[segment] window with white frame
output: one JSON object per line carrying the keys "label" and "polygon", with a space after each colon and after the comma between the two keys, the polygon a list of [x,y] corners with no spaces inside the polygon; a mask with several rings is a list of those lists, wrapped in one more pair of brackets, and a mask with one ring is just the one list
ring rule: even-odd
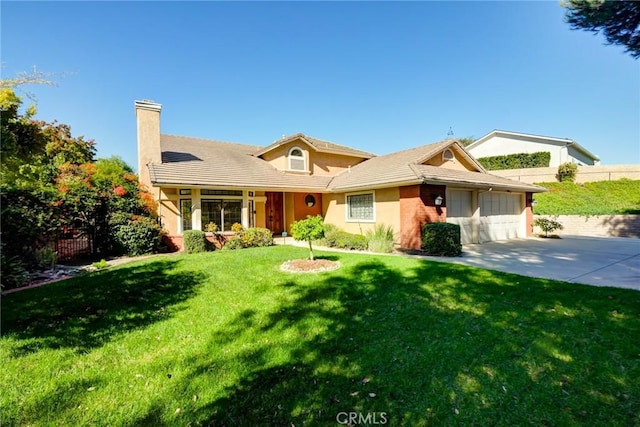
{"label": "window with white frame", "polygon": [[289,169],[297,171],[306,171],[306,161],[304,153],[301,149],[297,147],[293,147],[289,152],[288,156],[289,162]]}
{"label": "window with white frame", "polygon": [[442,155],[443,161],[455,161],[455,157],[453,153],[450,149],[447,149],[443,151]]}
{"label": "window with white frame", "polygon": [[375,221],[375,216],[374,195],[372,191],[371,193],[351,194],[346,196],[346,221]]}
{"label": "window with white frame", "polygon": [[201,222],[203,227],[210,223],[215,223],[218,227],[218,231],[231,231],[231,228],[234,223],[241,223],[242,219],[242,200],[238,199],[201,199]]}

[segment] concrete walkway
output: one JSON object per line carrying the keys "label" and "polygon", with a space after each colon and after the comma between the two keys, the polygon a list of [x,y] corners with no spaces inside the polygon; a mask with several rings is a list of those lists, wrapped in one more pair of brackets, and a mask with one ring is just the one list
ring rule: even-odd
{"label": "concrete walkway", "polygon": [[[608,286],[640,290],[640,239],[630,238],[565,236],[560,239],[533,238],[464,245],[462,256],[453,258],[445,257],[424,257],[436,261],[456,263],[528,276],[545,278],[599,286]],[[277,244],[307,245],[305,242],[296,242],[292,237],[287,237],[286,242],[281,238],[276,239]],[[317,250],[333,250],[330,248],[316,247]],[[409,256],[422,257],[415,255],[404,255]]]}
{"label": "concrete walkway", "polygon": [[434,260],[457,263],[528,276],[545,278],[599,286],[608,286],[640,290],[640,239],[630,238],[564,236],[560,239],[529,238],[480,244],[464,245],[462,258],[428,257]]}

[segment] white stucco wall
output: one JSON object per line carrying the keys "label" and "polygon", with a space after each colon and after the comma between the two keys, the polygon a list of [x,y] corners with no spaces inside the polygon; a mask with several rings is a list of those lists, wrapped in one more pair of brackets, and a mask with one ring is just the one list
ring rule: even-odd
{"label": "white stucco wall", "polygon": [[556,166],[571,160],[566,147],[562,145],[558,145],[550,143],[542,143],[529,140],[497,135],[485,141],[477,146],[468,149],[473,156],[477,158],[521,153],[550,152],[551,156],[550,161],[550,166]]}

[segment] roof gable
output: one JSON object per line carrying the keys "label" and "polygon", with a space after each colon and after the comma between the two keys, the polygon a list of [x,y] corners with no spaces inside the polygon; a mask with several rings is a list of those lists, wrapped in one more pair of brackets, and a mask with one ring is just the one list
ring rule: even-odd
{"label": "roof gable", "polygon": [[[431,152],[425,153],[422,157],[417,159],[414,163],[419,165],[432,164],[434,160],[440,160],[446,150],[451,150],[455,156],[464,159],[469,166],[476,172],[487,172],[484,168],[464,147],[464,146],[454,139],[450,139],[434,144],[430,144],[432,147]],[[437,165],[441,165],[442,161],[436,161]]]}
{"label": "roof gable", "polygon": [[283,145],[299,141],[307,145],[311,150],[320,152],[329,153],[353,157],[357,157],[367,159],[374,157],[375,155],[370,153],[316,138],[300,133],[296,133],[296,134],[288,136],[276,141],[272,144],[253,153],[255,157],[260,157],[269,152],[274,150]]}
{"label": "roof gable", "polygon": [[[429,182],[441,184],[450,184],[480,187],[492,187],[537,192],[545,191],[541,187],[515,181],[490,174],[477,162],[457,140],[449,139],[443,141],[372,158],[363,162],[336,176],[329,185],[329,189],[333,191],[350,191],[404,185],[419,184]],[[467,170],[453,169],[425,164],[429,160],[442,153],[445,149],[452,149],[469,161],[473,165],[475,170]]]}

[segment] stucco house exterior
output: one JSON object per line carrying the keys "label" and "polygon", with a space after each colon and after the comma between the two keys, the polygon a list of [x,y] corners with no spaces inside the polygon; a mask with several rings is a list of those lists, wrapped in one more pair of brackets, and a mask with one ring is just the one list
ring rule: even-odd
{"label": "stucco house exterior", "polygon": [[563,163],[571,162],[580,165],[597,165],[600,161],[599,157],[592,153],[572,139],[542,136],[501,130],[494,130],[465,147],[474,157],[478,158],[523,153],[547,152],[551,154],[549,167],[556,167]]}
{"label": "stucco house exterior", "polygon": [[463,243],[482,242],[528,236],[531,232],[533,193],[546,191],[541,187],[488,174],[457,140],[451,139],[381,156],[300,134],[289,135],[264,147],[161,134],[160,128],[161,105],[151,101],[136,101],[139,177],[159,201],[159,215],[170,240],[178,247],[182,247],[182,232],[191,229],[204,229],[207,223],[216,222],[220,231],[227,232],[236,221],[246,227],[266,227],[276,234],[290,232],[291,224],[310,215],[322,215],[326,222],[353,233],[362,233],[378,224],[392,225],[397,237],[396,244],[402,248],[419,249],[421,242],[421,226],[427,222],[452,222],[460,225]]}

